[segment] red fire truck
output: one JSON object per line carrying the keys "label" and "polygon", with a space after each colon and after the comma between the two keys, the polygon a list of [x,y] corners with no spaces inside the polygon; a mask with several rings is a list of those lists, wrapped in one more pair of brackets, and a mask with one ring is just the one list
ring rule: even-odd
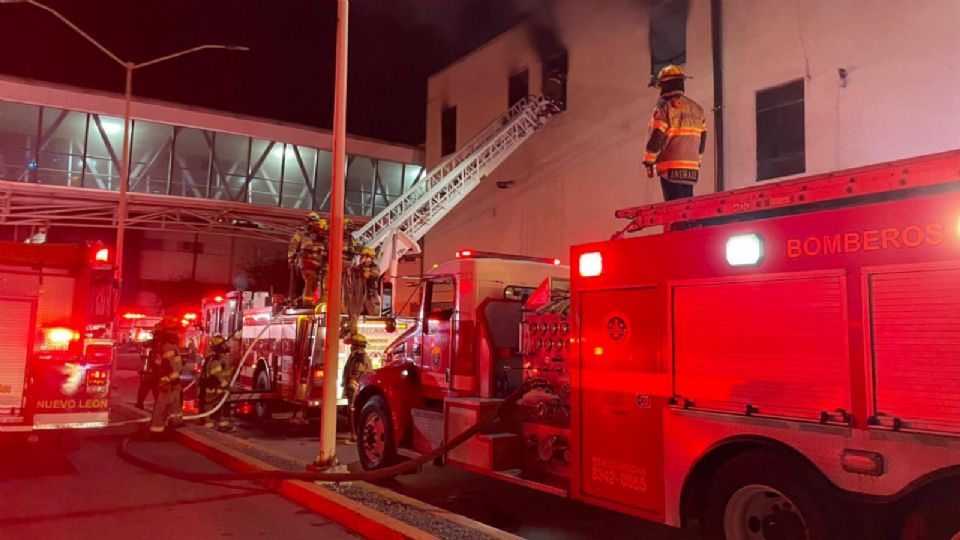
{"label": "red fire truck", "polygon": [[[446,464],[674,526],[698,519],[709,538],[839,538],[838,525],[854,507],[885,523],[878,532],[860,532],[859,538],[957,538],[960,533],[960,188],[960,151],[620,211],[617,216],[630,220],[624,233],[661,225],[665,232],[572,247],[573,275],[561,276],[545,264],[470,256],[437,267],[425,280],[422,321],[387,349],[388,365],[364,376],[354,409],[364,468],[382,468],[402,456],[422,455],[463,432],[496,406],[521,380],[540,379],[540,384],[494,424],[445,456]],[[539,270],[539,279],[550,277],[523,305],[516,299]]]}
{"label": "red fire truck", "polygon": [[113,341],[110,337],[115,293],[111,252],[101,245],[24,244],[0,242],[0,433],[99,427],[107,425],[109,410],[108,396],[113,355]]}

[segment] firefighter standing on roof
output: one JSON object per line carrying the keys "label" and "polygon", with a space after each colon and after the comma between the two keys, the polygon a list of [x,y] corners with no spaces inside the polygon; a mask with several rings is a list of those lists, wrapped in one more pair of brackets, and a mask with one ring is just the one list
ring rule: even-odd
{"label": "firefighter standing on roof", "polygon": [[373,369],[372,363],[366,352],[367,338],[361,334],[354,334],[351,338],[351,352],[344,366],[342,384],[344,396],[347,400],[350,411],[349,417],[351,422],[350,437],[347,442],[352,443],[356,442],[354,419],[353,402],[359,387],[359,380],[363,374]]}
{"label": "firefighter standing on roof", "polygon": [[650,120],[648,140],[644,154],[643,163],[650,178],[657,174],[660,178],[664,199],[668,201],[681,198],[692,197],[706,143],[707,131],[703,107],[684,95],[684,82],[686,77],[679,66],[669,65],[661,69],[651,84],[660,88],[660,97]]}
{"label": "firefighter standing on roof", "polygon": [[327,266],[328,247],[327,242],[327,222],[321,218],[316,212],[311,212],[306,219],[306,223],[292,236],[288,249],[288,261],[291,266],[298,266],[304,281],[304,287],[302,295],[302,305],[306,307],[314,306],[318,298],[325,300],[325,274]]}
{"label": "firefighter standing on roof", "polygon": [[175,425],[182,423],[182,407],[180,381],[180,375],[183,365],[179,349],[179,335],[180,325],[178,320],[167,316],[158,326],[159,333],[154,336],[155,347],[152,352],[157,366],[158,396],[155,402],[150,427],[150,432],[159,433],[163,432],[168,422]]}

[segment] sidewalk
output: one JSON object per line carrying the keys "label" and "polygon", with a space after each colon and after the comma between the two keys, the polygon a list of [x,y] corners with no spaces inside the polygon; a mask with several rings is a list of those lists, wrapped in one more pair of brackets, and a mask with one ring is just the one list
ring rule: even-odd
{"label": "sidewalk", "polygon": [[[514,540],[519,537],[425,503],[364,482],[354,482],[338,484],[320,484],[297,481],[283,481],[270,485],[273,489],[291,500],[343,525],[348,528],[372,538],[393,538],[485,540],[489,539]],[[303,471],[312,460],[299,456],[282,453],[256,442],[201,427],[188,427],[177,431],[177,441],[232,469],[240,471],[279,470]],[[357,450],[351,446],[341,446],[337,451],[343,460],[347,449]]]}

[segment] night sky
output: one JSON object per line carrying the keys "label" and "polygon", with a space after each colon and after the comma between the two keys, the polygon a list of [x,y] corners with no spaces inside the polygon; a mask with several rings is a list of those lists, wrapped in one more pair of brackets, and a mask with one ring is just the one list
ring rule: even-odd
{"label": "night sky", "polygon": [[[134,95],[327,128],[331,126],[337,0],[41,0],[58,10],[124,59],[139,62],[205,43],[250,46],[251,52],[206,51],[138,71],[134,77]],[[415,145],[423,143],[427,76],[545,6],[549,0],[351,0],[348,126],[349,133]],[[124,70],[54,17],[33,6],[0,4],[0,73],[122,93]]]}

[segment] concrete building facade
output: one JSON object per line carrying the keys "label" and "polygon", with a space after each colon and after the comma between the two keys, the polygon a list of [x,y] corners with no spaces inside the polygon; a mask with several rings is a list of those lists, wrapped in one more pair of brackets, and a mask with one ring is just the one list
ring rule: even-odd
{"label": "concrete building facade", "polygon": [[[567,51],[567,110],[544,127],[426,236],[424,244],[427,266],[446,259],[462,247],[568,259],[569,245],[605,239],[626,224],[613,218],[615,209],[662,201],[658,182],[647,178],[641,163],[649,118],[658,94],[646,85],[653,71],[651,50],[663,36],[651,35],[651,24],[672,4],[687,16],[667,22],[686,32],[682,66],[694,79],[687,81],[687,94],[705,107],[710,135],[696,195],[716,190],[718,153],[714,107],[723,113],[722,186],[728,189],[959,148],[960,133],[952,128],[960,118],[960,96],[950,92],[960,58],[960,37],[952,27],[960,5],[950,0],[931,0],[919,3],[902,0],[662,0],[658,2],[557,0],[545,27]],[[426,147],[427,168],[441,160],[443,143],[450,144],[449,127],[455,122],[458,145],[508,109],[511,76],[528,69],[530,94],[540,93],[544,21],[518,26],[429,78]],[[719,74],[722,103],[715,103],[714,76]],[[718,7],[722,17],[715,33],[711,23]],[[714,66],[714,45],[723,62]]]}

